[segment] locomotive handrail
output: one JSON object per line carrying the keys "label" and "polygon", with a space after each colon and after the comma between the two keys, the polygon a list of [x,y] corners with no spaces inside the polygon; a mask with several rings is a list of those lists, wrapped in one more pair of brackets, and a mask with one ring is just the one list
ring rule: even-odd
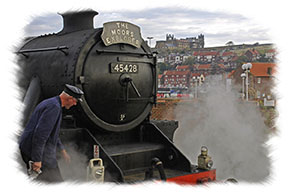
{"label": "locomotive handrail", "polygon": [[140,52],[133,52],[125,51],[109,50],[96,50],[97,53],[104,53],[119,54],[129,54],[140,55],[145,56],[145,55],[149,57],[153,57],[153,54],[151,54]]}
{"label": "locomotive handrail", "polygon": [[133,57],[123,56],[119,56],[121,57],[117,57],[117,61],[120,62],[126,62],[141,63],[147,63],[153,65],[154,65],[153,60],[152,60],[149,58],[141,58],[143,57],[139,58]]}
{"label": "locomotive handrail", "polygon": [[[140,98],[129,98],[129,102],[145,102],[154,103],[154,97],[153,96],[149,98],[142,98],[144,97]],[[112,100],[120,101],[121,102],[122,101],[123,102],[127,100],[124,98],[116,98]]]}
{"label": "locomotive handrail", "polygon": [[24,55],[25,57],[29,57],[24,53],[42,52],[48,51],[52,51],[56,50],[60,51],[66,55],[68,55],[68,52],[67,52],[63,50],[67,50],[70,49],[66,46],[59,46],[57,47],[52,47],[44,48],[28,49],[20,50],[17,52],[16,53]]}

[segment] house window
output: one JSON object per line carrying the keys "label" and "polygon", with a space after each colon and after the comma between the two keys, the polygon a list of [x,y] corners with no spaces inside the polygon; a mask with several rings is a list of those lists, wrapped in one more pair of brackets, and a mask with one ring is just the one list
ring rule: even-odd
{"label": "house window", "polygon": [[272,68],[270,67],[268,67],[267,72],[268,75],[272,75]]}
{"label": "house window", "polygon": [[261,82],[261,78],[257,78],[257,83],[260,84]]}

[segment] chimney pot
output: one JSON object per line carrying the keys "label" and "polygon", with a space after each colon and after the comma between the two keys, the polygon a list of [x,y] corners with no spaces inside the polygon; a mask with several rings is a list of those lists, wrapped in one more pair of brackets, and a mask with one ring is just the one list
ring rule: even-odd
{"label": "chimney pot", "polygon": [[84,10],[82,11],[73,11],[60,14],[62,16],[63,20],[63,28],[61,32],[59,33],[68,33],[76,31],[91,29],[94,29],[93,24],[93,19],[95,15],[99,15],[97,14],[99,13],[93,10]]}

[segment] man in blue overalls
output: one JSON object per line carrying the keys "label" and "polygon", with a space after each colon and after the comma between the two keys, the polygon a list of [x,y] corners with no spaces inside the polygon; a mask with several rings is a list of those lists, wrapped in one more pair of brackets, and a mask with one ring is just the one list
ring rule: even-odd
{"label": "man in blue overalls", "polygon": [[62,118],[62,107],[68,109],[77,104],[78,101],[81,101],[81,96],[84,94],[82,90],[74,86],[66,84],[63,92],[58,96],[53,97],[42,101],[35,109],[28,122],[20,139],[20,149],[21,155],[28,168],[29,166],[29,161],[32,161],[32,169],[37,172],[42,171],[42,172],[37,178],[37,180],[48,182],[59,182],[63,181],[58,165],[56,157],[56,149],[59,148],[64,158],[67,162],[70,162],[70,158],[60,140],[59,135],[60,126]]}

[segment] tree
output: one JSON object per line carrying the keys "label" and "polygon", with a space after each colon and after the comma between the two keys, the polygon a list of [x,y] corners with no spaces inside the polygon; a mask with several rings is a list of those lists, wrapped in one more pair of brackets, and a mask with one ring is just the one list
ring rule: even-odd
{"label": "tree", "polygon": [[157,65],[159,70],[159,74],[163,74],[164,71],[171,69],[171,68],[168,64],[164,63],[158,63]]}
{"label": "tree", "polygon": [[224,45],[229,46],[233,46],[234,45],[233,41],[229,41]]}
{"label": "tree", "polygon": [[269,62],[269,59],[265,57],[265,54],[260,54],[259,60],[258,58],[257,61],[259,62]]}
{"label": "tree", "polygon": [[188,65],[192,66],[195,62],[195,58],[191,56],[189,56],[183,63],[183,65]]}
{"label": "tree", "polygon": [[236,61],[235,61],[237,64],[238,66],[240,64],[241,66],[244,62],[245,63],[249,62],[249,60],[247,56],[243,55],[241,57],[240,55]]}

